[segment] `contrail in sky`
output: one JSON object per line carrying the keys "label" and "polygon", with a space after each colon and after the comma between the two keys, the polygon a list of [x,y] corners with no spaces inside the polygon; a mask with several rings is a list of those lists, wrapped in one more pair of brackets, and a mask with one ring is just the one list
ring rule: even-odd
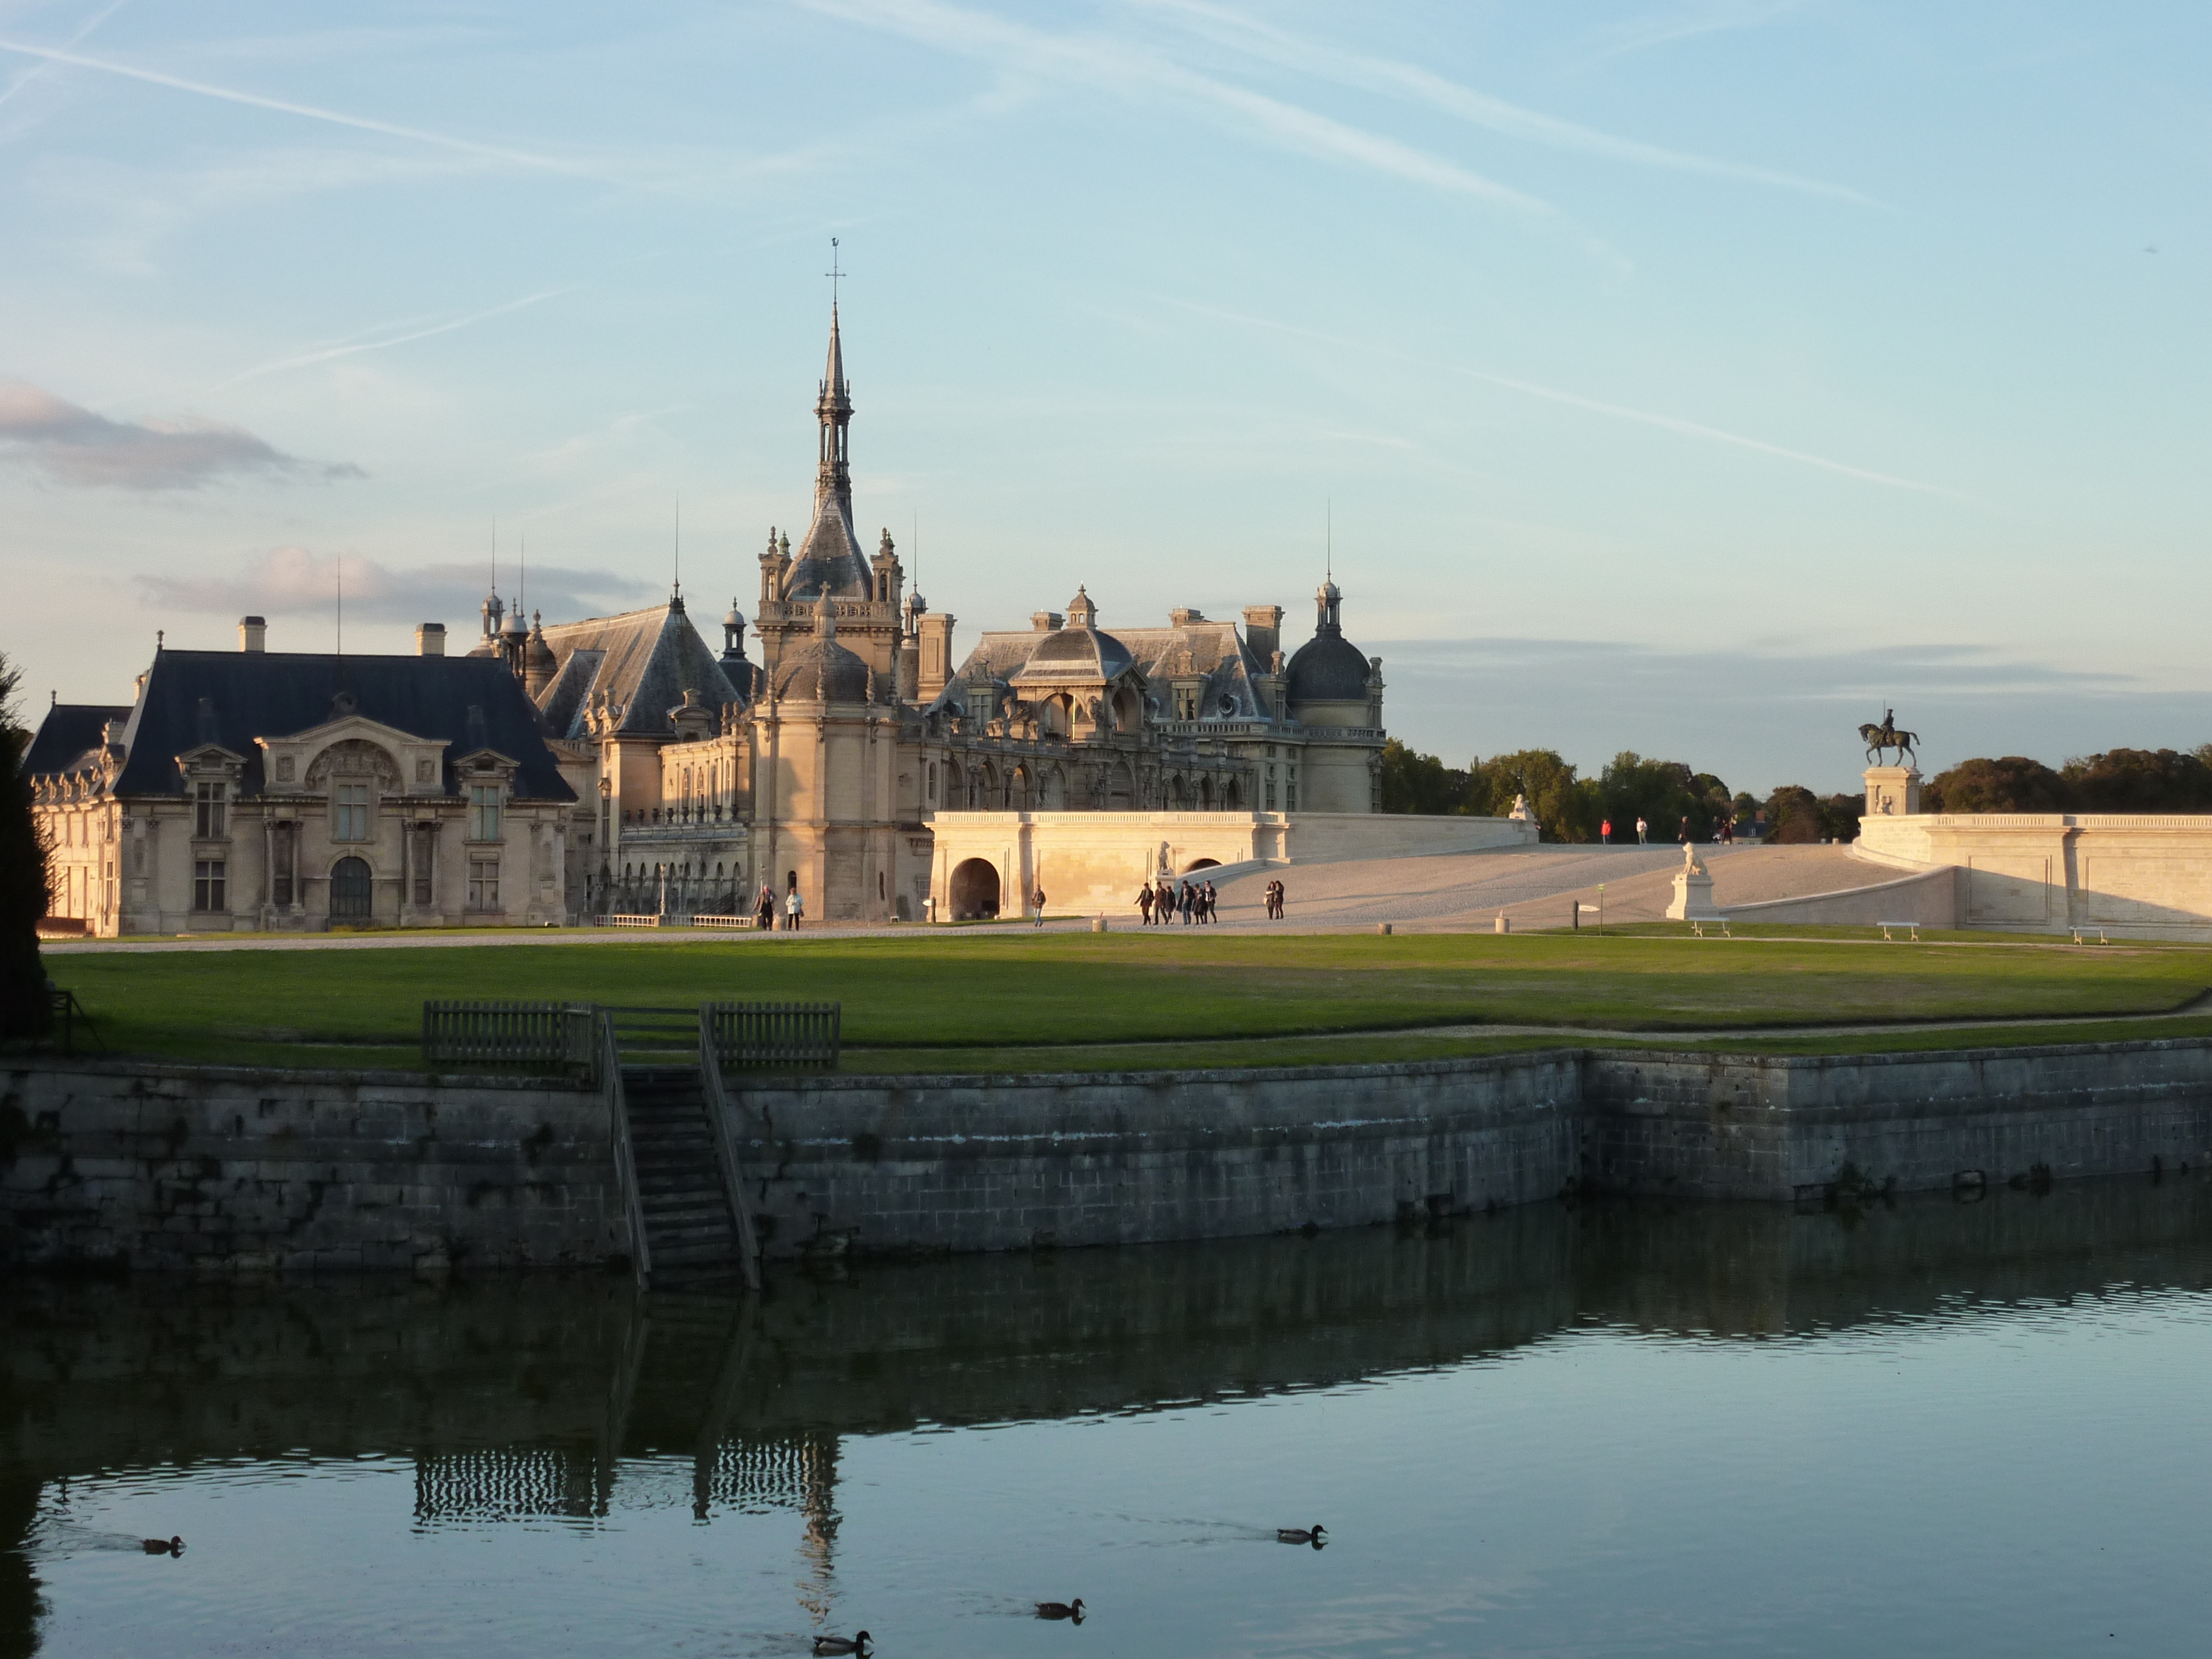
{"label": "contrail in sky", "polygon": [[1960,491],[1854,465],[1679,417],[1635,409],[1510,377],[1421,358],[1389,348],[1259,317],[1223,310],[1179,299],[1170,299],[1168,302],[1187,310],[1249,326],[1437,369],[1552,402],[1689,436],[1704,438],[1889,487],[1964,501],[1970,499]]}
{"label": "contrail in sky", "polygon": [[[95,30],[125,3],[126,0],[113,0],[82,26],[65,43],[65,47],[74,47]],[[18,93],[53,67],[51,61],[37,63],[21,76],[3,91],[0,91],[0,106],[3,106]]]}
{"label": "contrail in sky", "polygon": [[591,168],[533,154],[198,82],[164,73],[82,55],[64,48],[50,48],[0,38],[0,50],[68,66],[84,69],[228,102],[280,112],[524,167],[605,182],[604,175]]}
{"label": "contrail in sky", "polygon": [[271,362],[241,372],[209,389],[218,392],[261,376],[369,351],[379,350],[459,330],[475,323],[514,312],[574,290],[572,287],[537,293],[447,321],[381,339],[336,345]]}

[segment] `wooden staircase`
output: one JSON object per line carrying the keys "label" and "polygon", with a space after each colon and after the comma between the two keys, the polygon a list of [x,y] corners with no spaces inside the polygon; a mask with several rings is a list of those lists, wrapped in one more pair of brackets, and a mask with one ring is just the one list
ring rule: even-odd
{"label": "wooden staircase", "polygon": [[638,1212],[646,1237],[649,1284],[655,1289],[743,1278],[745,1262],[702,1080],[696,1066],[624,1066],[622,1072],[637,1191]]}

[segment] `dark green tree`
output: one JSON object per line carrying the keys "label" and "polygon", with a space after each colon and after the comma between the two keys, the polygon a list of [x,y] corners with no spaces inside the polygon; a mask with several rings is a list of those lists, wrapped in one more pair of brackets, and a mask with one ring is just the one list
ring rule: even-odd
{"label": "dark green tree", "polygon": [[29,781],[21,771],[31,734],[19,725],[15,699],[21,672],[0,654],[0,1040],[38,1036],[46,1030],[52,1018],[36,929],[48,906],[48,850],[34,819]]}
{"label": "dark green tree", "polygon": [[1794,785],[1778,787],[1765,803],[1769,842],[1782,844],[1816,843],[1826,837],[1820,799],[1809,789]]}
{"label": "dark green tree", "polygon": [[1924,811],[1970,813],[1999,811],[2052,812],[2071,810],[2074,791],[2065,777],[2039,762],[2022,757],[2007,757],[1996,759],[1979,758],[1968,760],[1938,775],[1922,791]]}
{"label": "dark green tree", "polygon": [[1560,842],[1595,841],[1602,810],[1595,781],[1578,779],[1576,768],[1551,750],[1515,751],[1474,763],[1469,796],[1471,811],[1499,817],[1510,812],[1516,796],[1525,796],[1544,841]]}
{"label": "dark green tree", "polygon": [[2204,750],[2117,749],[2067,761],[2060,774],[2070,791],[2073,810],[2091,812],[2152,812],[2199,813],[2212,810],[2212,767],[2207,764]]}
{"label": "dark green tree", "polygon": [[1382,753],[1382,810],[1386,812],[1432,815],[1456,814],[1468,811],[1468,772],[1447,769],[1438,757],[1413,750],[1395,738],[1388,738]]}

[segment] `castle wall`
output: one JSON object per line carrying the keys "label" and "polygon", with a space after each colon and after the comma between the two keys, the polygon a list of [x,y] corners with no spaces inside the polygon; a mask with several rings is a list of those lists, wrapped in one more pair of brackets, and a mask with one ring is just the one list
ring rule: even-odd
{"label": "castle wall", "polygon": [[2073,927],[2100,927],[2117,937],[2212,940],[2212,816],[2140,814],[1990,814],[1878,815],[1863,819],[1857,854],[1902,868],[1952,867],[1960,872],[1957,925],[1965,927],[2060,933]]}
{"label": "castle wall", "polygon": [[[900,1253],[1225,1237],[1306,1227],[1344,1228],[1523,1204],[1578,1188],[1694,1198],[1779,1200],[2045,1182],[2078,1176],[2199,1170],[2212,1163],[2212,1039],[2184,1039],[1941,1053],[1806,1057],[1568,1049],[1403,1064],[1064,1075],[864,1077],[734,1082],[735,1135],[768,1255],[786,1260],[817,1249]],[[605,1094],[553,1082],[113,1064],[15,1064],[0,1097],[0,1261],[228,1270],[314,1267],[522,1266],[611,1262],[629,1249]]]}

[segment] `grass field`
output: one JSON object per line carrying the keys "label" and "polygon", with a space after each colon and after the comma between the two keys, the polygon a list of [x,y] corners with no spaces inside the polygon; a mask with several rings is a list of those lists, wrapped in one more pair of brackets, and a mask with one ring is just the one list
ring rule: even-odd
{"label": "grass field", "polygon": [[[2091,1038],[2074,1029],[1861,1036],[1755,1032],[1760,1028],[1884,1021],[2143,1014],[2175,1010],[2212,988],[2212,950],[2194,946],[1941,944],[1879,945],[1819,938],[1759,942],[1595,935],[1214,935],[1170,933],[917,935],[914,937],[143,954],[46,953],[50,974],[88,1006],[111,1050],[217,1063],[414,1066],[422,1001],[433,998],[569,1000],[643,1006],[688,1006],[710,999],[841,1001],[850,1071],[1109,1069],[1222,1064],[1305,1064],[1412,1058],[1557,1044],[1558,1036],[1419,1035],[1409,1027],[1531,1025],[1638,1033],[1735,1031],[1726,1048],[1811,1052]],[[2212,1021],[2185,1017],[2103,1035],[2212,1030]]]}

